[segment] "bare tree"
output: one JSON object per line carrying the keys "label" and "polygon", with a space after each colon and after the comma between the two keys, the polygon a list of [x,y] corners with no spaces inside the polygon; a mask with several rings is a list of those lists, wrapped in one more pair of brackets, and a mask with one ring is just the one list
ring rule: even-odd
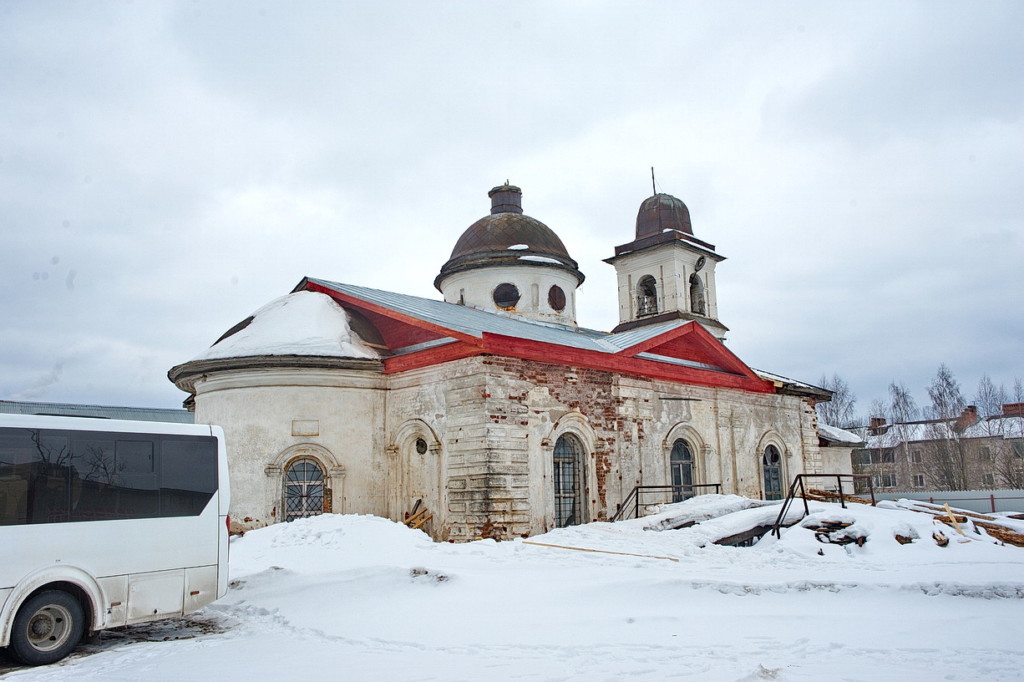
{"label": "bare tree", "polygon": [[919,425],[909,424],[919,418],[919,411],[916,402],[908,389],[902,384],[892,381],[888,389],[889,394],[888,409],[886,416],[890,425],[887,434],[890,446],[894,448],[894,460],[897,465],[899,484],[906,488],[911,486],[913,475],[919,472],[921,468],[918,463],[914,463],[909,443],[919,438]]}
{"label": "bare tree", "polygon": [[845,428],[853,425],[854,417],[855,396],[846,381],[834,373],[831,379],[823,375],[819,382],[820,386],[832,392],[832,397],[830,401],[818,403],[816,407],[819,420],[825,424],[839,428]]}
{"label": "bare tree", "polygon": [[1003,431],[1003,420],[991,418],[1001,416],[1003,405],[1008,402],[1008,393],[1003,385],[996,386],[988,375],[984,374],[979,381],[978,387],[973,400],[981,416],[987,417],[984,430],[986,434],[1001,435]]}
{"label": "bare tree", "polygon": [[[1013,489],[1024,489],[1024,416],[1013,416],[997,420],[1000,424],[1001,446],[996,461],[996,471],[1003,486]],[[1024,403],[1024,383],[1019,376],[1014,381],[1011,397],[1013,403]]]}
{"label": "bare tree", "polygon": [[963,412],[965,405],[959,384],[948,367],[942,363],[927,390],[931,403],[926,409],[927,414],[934,422],[927,425],[926,429],[928,452],[923,462],[926,473],[932,486],[938,489],[963,490],[971,488],[966,444],[961,437],[962,433],[956,422]]}

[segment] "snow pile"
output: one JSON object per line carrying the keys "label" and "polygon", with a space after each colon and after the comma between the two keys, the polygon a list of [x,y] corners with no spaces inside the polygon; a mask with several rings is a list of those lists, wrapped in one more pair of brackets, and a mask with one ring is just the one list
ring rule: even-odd
{"label": "snow pile", "polygon": [[[1019,679],[1024,659],[1017,636],[1024,593],[1024,550],[962,535],[924,514],[897,508],[811,503],[808,518],[748,548],[718,546],[709,538],[775,517],[779,507],[732,496],[708,496],[664,507],[662,519],[687,517],[697,521],[687,528],[658,530],[657,517],[617,523],[592,523],[511,542],[438,543],[398,523],[367,516],[326,515],[252,531],[231,542],[232,587],[227,597],[191,617],[184,630],[193,634],[212,621],[218,630],[163,642],[158,634],[129,641],[108,633],[84,653],[54,667],[7,673],[11,680],[232,680],[321,678],[325,674],[351,680],[665,680],[847,680]],[[817,531],[831,524],[851,529],[864,543],[835,544]],[[935,532],[947,533],[951,541],[943,548],[932,539]]]}
{"label": "snow pile", "polygon": [[732,514],[739,511],[753,508],[769,506],[775,511],[769,513],[773,523],[779,512],[777,503],[761,501],[735,495],[708,494],[697,496],[681,502],[661,506],[657,512],[625,523],[641,524],[645,530],[665,530],[676,529]]}
{"label": "snow pile", "polygon": [[216,343],[204,352],[195,357],[193,361],[224,358],[270,355],[301,355],[376,359],[380,355],[364,343],[350,328],[346,311],[328,296],[318,292],[300,291],[275,299],[255,312],[250,323],[240,330]]}

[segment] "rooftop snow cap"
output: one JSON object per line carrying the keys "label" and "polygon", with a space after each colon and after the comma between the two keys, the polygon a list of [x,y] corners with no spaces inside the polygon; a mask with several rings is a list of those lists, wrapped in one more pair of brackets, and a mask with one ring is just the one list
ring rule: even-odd
{"label": "rooftop snow cap", "polygon": [[638,212],[636,223],[636,239],[659,234],[667,230],[673,230],[692,235],[693,233],[688,209],[682,201],[672,195],[661,193],[657,193],[647,199],[642,203]]}
{"label": "rooftop snow cap", "polygon": [[[570,256],[558,235],[542,222],[522,213],[522,189],[507,183],[490,189],[488,195],[491,199],[491,213],[477,221],[464,231],[435,281],[435,285],[440,291],[440,283],[445,277],[460,271],[494,265],[524,265],[537,266],[541,261],[568,271],[582,283],[584,276],[579,272],[577,263]],[[537,257],[546,259],[538,262]]]}

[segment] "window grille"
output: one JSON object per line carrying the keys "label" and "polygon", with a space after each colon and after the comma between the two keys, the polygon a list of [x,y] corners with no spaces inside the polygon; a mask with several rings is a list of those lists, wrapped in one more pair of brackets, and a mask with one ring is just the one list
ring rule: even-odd
{"label": "window grille", "polygon": [[762,462],[764,486],[764,496],[765,500],[781,500],[783,497],[782,492],[782,468],[781,457],[778,448],[773,445],[768,445],[763,453]]}
{"label": "window grille", "polygon": [[583,483],[582,462],[583,448],[577,439],[570,435],[562,435],[556,442],[554,450],[554,482],[555,526],[560,527],[575,525],[583,522],[582,513],[582,501]]}
{"label": "window grille", "polygon": [[[673,486],[693,486],[693,468],[694,458],[689,444],[684,439],[679,439],[674,442],[670,457],[671,482]],[[672,502],[680,502],[693,496],[693,487],[689,488],[673,488]]]}
{"label": "window grille", "polygon": [[284,498],[285,520],[290,521],[301,518],[322,514],[324,509],[324,478],[323,471],[317,462],[310,458],[300,458],[289,465],[285,474],[284,491]]}

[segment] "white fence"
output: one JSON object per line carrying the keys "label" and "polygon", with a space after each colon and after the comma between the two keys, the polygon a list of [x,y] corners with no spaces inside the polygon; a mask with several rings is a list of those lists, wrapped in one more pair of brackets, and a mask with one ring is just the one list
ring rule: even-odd
{"label": "white fence", "polygon": [[1024,490],[982,490],[960,491],[922,491],[891,493],[881,493],[876,490],[874,497],[878,500],[910,499],[940,504],[949,503],[950,506],[981,513],[1004,512],[1019,512],[1024,513]]}

